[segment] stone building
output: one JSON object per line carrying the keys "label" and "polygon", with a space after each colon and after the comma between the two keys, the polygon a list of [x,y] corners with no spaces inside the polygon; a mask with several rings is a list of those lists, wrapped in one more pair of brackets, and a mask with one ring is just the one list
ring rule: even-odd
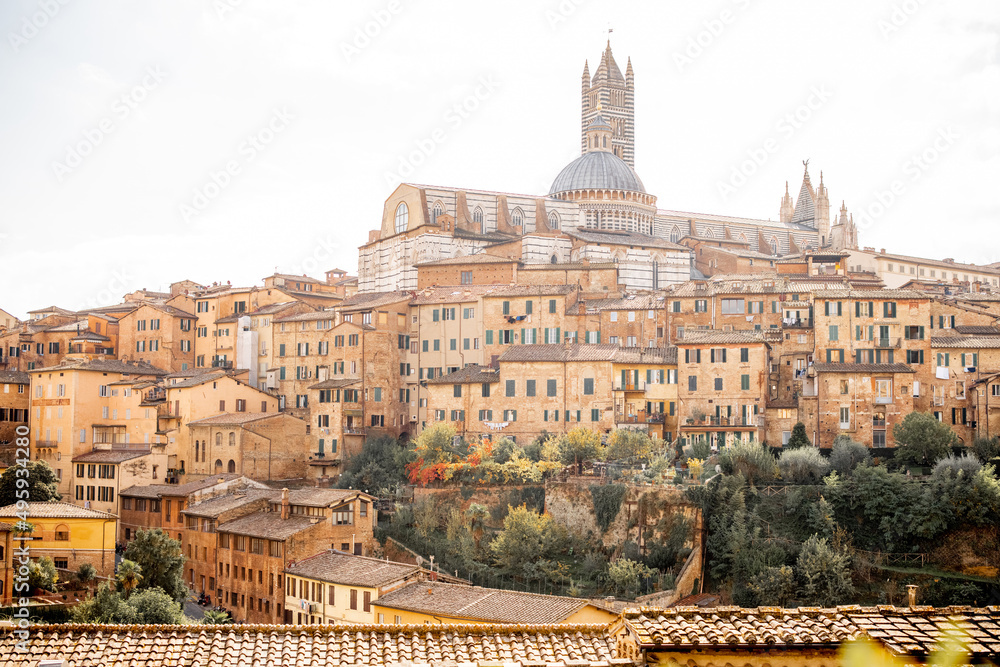
{"label": "stone building", "polygon": [[914,409],[913,400],[914,368],[904,363],[884,363],[829,362],[814,364],[804,383],[799,405],[799,420],[803,422],[812,443],[820,448],[830,448],[838,434],[846,434],[854,440],[875,448],[894,447],[893,427],[901,422]]}
{"label": "stone building", "polygon": [[298,561],[285,569],[285,622],[299,625],[308,624],[334,625],[339,623],[386,624],[385,614],[376,614],[373,606],[381,596],[403,587],[414,585],[425,576],[419,566],[350,554],[331,549]]}
{"label": "stone building", "polygon": [[195,368],[195,355],[196,315],[175,307],[157,303],[145,303],[118,320],[120,360],[143,361],[172,372],[189,370]]}
{"label": "stone building", "polygon": [[768,372],[771,366],[772,346],[782,338],[779,331],[689,331],[677,343],[677,359],[679,418],[679,432],[682,438],[702,440],[720,448],[736,440],[764,441],[766,408],[770,395]]}
{"label": "stone building", "polygon": [[[88,563],[94,566],[97,576],[105,577],[112,576],[115,571],[115,538],[117,531],[117,517],[113,514],[81,507],[65,502],[28,502],[26,508],[13,504],[0,508],[0,522],[15,526],[23,515],[27,515],[27,522],[33,526],[29,556],[32,560],[47,557],[52,559],[62,578],[78,570],[81,565]],[[18,541],[18,549],[22,544]]]}
{"label": "stone building", "polygon": [[12,449],[18,435],[17,431],[28,427],[29,420],[30,394],[30,384],[31,378],[29,374],[17,371],[0,371],[0,418],[0,462],[7,464],[12,463],[12,459],[8,461],[6,457],[8,449]]}
{"label": "stone building", "polygon": [[259,481],[302,479],[310,477],[309,459],[313,450],[307,422],[290,414],[278,412],[234,412],[230,411],[185,423],[188,433],[186,450],[178,450],[178,457],[185,461],[184,479],[194,481],[202,475],[211,476],[221,473],[234,473]]}

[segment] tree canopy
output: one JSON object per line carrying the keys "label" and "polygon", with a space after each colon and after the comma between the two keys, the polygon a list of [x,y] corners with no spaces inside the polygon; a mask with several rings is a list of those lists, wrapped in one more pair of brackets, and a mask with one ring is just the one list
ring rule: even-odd
{"label": "tree canopy", "polygon": [[958,437],[948,425],[940,421],[932,413],[912,412],[905,416],[902,423],[894,425],[893,432],[898,448],[894,459],[904,464],[931,466],[938,460],[947,456],[951,447],[958,444]]}
{"label": "tree canopy", "polygon": [[[34,502],[46,502],[52,500],[60,500],[61,496],[57,491],[58,480],[55,472],[46,461],[28,461],[26,465],[27,475],[23,472],[24,468],[19,465],[10,466],[0,477],[0,507],[16,503],[18,499]],[[28,479],[28,485],[25,489],[21,489],[21,498],[18,497],[17,479]],[[23,495],[27,489],[27,498]]]}
{"label": "tree canopy", "polygon": [[122,566],[127,561],[131,561],[137,566],[141,579],[134,588],[139,591],[151,588],[159,588],[173,599],[180,601],[187,595],[188,590],[183,580],[183,565],[186,560],[182,553],[180,541],[170,538],[160,527],[148,530],[138,529],[134,540],[129,543],[123,556]]}

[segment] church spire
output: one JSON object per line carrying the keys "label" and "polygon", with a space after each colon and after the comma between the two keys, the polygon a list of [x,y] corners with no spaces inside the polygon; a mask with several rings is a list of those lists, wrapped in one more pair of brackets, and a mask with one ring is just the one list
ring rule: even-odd
{"label": "church spire", "polygon": [[782,223],[786,223],[791,222],[794,211],[794,206],[789,191],[788,181],[786,181],[786,189],[781,201],[779,220]]}

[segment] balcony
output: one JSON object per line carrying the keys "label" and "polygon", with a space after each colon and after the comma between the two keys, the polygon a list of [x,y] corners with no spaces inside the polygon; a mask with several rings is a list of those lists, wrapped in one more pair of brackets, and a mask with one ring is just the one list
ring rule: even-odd
{"label": "balcony", "polygon": [[810,329],[814,327],[811,320],[803,318],[795,318],[789,319],[787,318],[782,320],[782,327],[786,329]]}
{"label": "balcony", "polygon": [[873,398],[875,404],[885,405],[893,403],[893,398],[890,396],[878,396]]}
{"label": "balcony", "polygon": [[226,360],[219,360],[217,359],[212,361],[212,368],[231,369],[233,368],[233,362]]}
{"label": "balcony", "polygon": [[882,430],[886,429],[886,420],[884,419],[873,418],[872,421],[873,429],[877,429]]}
{"label": "balcony", "polygon": [[703,428],[736,427],[745,428],[753,428],[762,427],[764,423],[764,415],[756,415],[747,420],[740,417],[719,417],[711,416],[705,417],[701,422],[695,422],[690,417],[684,424],[686,427]]}
{"label": "balcony", "polygon": [[613,388],[614,391],[641,392],[645,391],[646,385],[645,380],[639,380],[638,382],[630,381],[623,383],[619,379],[614,381]]}
{"label": "balcony", "polygon": [[58,441],[47,440],[38,440],[34,443],[36,447],[58,447]]}
{"label": "balcony", "polygon": [[665,415],[661,413],[653,413],[647,414],[643,411],[633,414],[628,414],[620,412],[616,412],[615,417],[615,422],[621,424],[661,424],[665,422]]}
{"label": "balcony", "polygon": [[164,402],[166,399],[166,389],[158,387],[146,392],[140,404],[140,405],[145,406],[155,405]]}
{"label": "balcony", "polygon": [[358,426],[346,426],[342,429],[344,435],[348,435],[365,436],[367,428]]}
{"label": "balcony", "polygon": [[884,338],[880,337],[873,339],[872,342],[876,348],[891,349],[898,349],[900,346],[900,337],[890,338]]}

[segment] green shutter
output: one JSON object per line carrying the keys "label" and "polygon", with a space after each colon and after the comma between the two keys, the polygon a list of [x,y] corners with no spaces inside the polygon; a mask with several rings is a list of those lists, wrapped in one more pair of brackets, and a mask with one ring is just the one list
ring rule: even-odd
{"label": "green shutter", "polygon": [[485,342],[488,346],[489,345],[493,344],[493,330],[489,329],[487,329],[485,333]]}

